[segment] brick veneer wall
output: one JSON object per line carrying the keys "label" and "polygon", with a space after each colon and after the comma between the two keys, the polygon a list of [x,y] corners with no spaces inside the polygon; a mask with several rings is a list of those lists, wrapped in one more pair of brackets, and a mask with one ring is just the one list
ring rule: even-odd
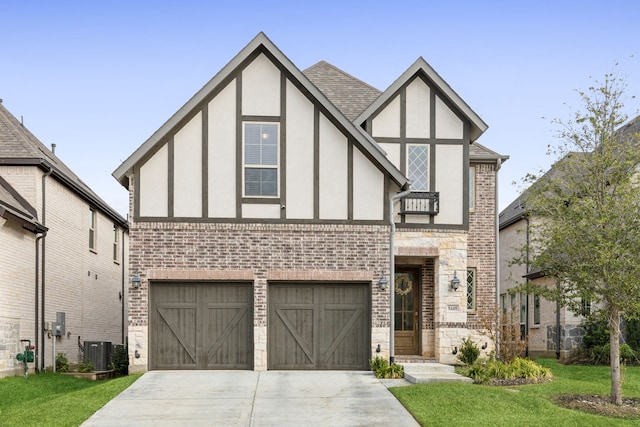
{"label": "brick veneer wall", "polygon": [[476,311],[468,313],[468,329],[475,329],[488,319],[493,319],[496,305],[496,177],[495,164],[481,164],[475,164],[475,208],[469,216],[468,265],[476,268]]}
{"label": "brick veneer wall", "polygon": [[[148,321],[148,276],[152,271],[156,278],[162,276],[161,271],[173,271],[173,277],[181,271],[191,270],[202,273],[190,277],[206,280],[224,279],[225,275],[214,272],[235,272],[225,277],[254,281],[255,305],[254,326],[266,326],[266,280],[282,280],[369,281],[378,279],[381,271],[388,268],[388,226],[377,225],[266,224],[252,223],[233,224],[225,223],[147,222],[135,222],[130,229],[130,268],[132,273],[139,273],[142,279],[142,286],[138,289],[130,289],[129,323],[132,327],[146,325]],[[372,327],[388,326],[388,298],[376,286],[372,286]]]}

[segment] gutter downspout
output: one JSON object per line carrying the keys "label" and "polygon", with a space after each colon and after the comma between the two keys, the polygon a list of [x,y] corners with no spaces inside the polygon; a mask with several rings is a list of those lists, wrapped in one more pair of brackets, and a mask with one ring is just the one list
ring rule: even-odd
{"label": "gutter downspout", "polygon": [[[528,284],[530,280],[529,278],[530,268],[530,231],[530,222],[528,216],[525,216],[526,228],[526,265],[525,270],[527,275],[526,282]],[[529,355],[529,343],[528,339],[529,331],[529,299],[527,293],[526,304],[526,316],[525,320],[526,344],[525,354],[527,358]]]}
{"label": "gutter downspout", "polygon": [[394,202],[399,199],[403,198],[411,193],[410,187],[411,183],[409,182],[406,187],[407,189],[390,197],[389,202],[389,207],[390,235],[389,241],[390,273],[389,283],[390,297],[390,365],[394,365],[394,339],[395,325],[394,312],[395,308],[394,306],[395,272],[394,243],[395,225],[393,212]]}
{"label": "gutter downspout", "polygon": [[40,257],[39,244],[46,234],[46,231],[39,236],[36,237],[35,246],[35,290],[34,295],[35,299],[34,316],[34,343],[35,349],[34,353],[35,369],[35,373],[38,374],[40,370],[39,367],[39,352],[40,348],[39,343],[39,333],[40,329],[39,324],[39,283],[39,269]]}
{"label": "gutter downspout", "polygon": [[[495,273],[496,277],[495,286],[496,291],[495,294],[496,307],[498,308],[497,313],[501,313],[500,300],[500,267],[499,260],[500,262],[499,251],[500,246],[499,243],[499,196],[498,191],[499,177],[498,173],[501,168],[502,160],[503,159],[499,158],[496,161],[495,193],[495,249],[496,253],[495,262]],[[496,328],[496,354],[499,355],[500,343],[500,328]],[[499,324],[500,321],[499,314],[495,324]]]}
{"label": "gutter downspout", "polygon": [[125,298],[125,231],[123,227],[122,234],[122,241],[121,239],[122,253],[121,259],[122,267],[121,277],[122,283],[121,287],[122,305],[121,319],[122,339],[122,344],[125,345],[125,303],[126,299]]}
{"label": "gutter downspout", "polygon": [[[45,280],[46,274],[45,270],[46,264],[46,234],[42,236],[42,257],[41,264],[42,262],[41,282],[41,311],[42,323],[39,327],[44,331],[45,306]],[[42,225],[46,227],[46,179],[50,176],[53,171],[53,168],[49,166],[49,170],[42,176]],[[45,336],[44,332],[41,335],[41,349],[40,349],[42,357],[40,358],[41,366],[41,370],[44,371],[44,358]]]}

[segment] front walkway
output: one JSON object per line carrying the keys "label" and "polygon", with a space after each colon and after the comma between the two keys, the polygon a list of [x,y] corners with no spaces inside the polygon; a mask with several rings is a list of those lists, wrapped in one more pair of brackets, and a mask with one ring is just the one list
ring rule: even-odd
{"label": "front walkway", "polygon": [[347,371],[152,371],[145,374],[127,389],[94,414],[82,426],[175,426],[179,425],[200,426],[299,426],[303,425],[344,426],[419,426],[415,420],[371,372]]}

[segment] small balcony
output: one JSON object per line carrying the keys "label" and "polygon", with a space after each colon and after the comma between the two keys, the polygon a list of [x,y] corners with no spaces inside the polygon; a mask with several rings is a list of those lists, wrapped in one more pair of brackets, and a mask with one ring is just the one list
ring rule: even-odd
{"label": "small balcony", "polygon": [[437,215],[439,212],[439,192],[413,192],[401,199],[400,212],[403,215],[407,214],[418,215]]}

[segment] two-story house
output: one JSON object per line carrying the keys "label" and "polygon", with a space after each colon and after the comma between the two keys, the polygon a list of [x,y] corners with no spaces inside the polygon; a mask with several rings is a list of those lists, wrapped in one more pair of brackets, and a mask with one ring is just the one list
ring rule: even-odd
{"label": "two-story house", "polygon": [[[568,356],[581,345],[584,329],[580,326],[594,308],[588,300],[581,301],[582,311],[576,313],[567,308],[538,295],[514,292],[516,287],[528,281],[537,285],[556,286],[556,279],[543,270],[531,268],[526,259],[524,263],[518,264],[513,262],[515,258],[520,256],[520,251],[531,241],[533,221],[549,221],[553,219],[537,217],[530,217],[526,211],[527,189],[522,194],[510,203],[499,215],[499,237],[500,259],[499,290],[501,311],[509,322],[520,325],[521,337],[526,343],[527,354],[532,357],[551,357],[564,358]],[[640,115],[616,130],[616,134],[623,138],[627,138],[640,134]],[[568,155],[552,166],[545,176],[553,176],[563,169],[556,166],[567,160]]]}
{"label": "two-story house", "polygon": [[[55,353],[65,353],[70,362],[78,362],[83,355],[80,348],[87,341],[107,341],[116,344],[124,343],[126,337],[124,327],[126,296],[123,285],[126,275],[128,228],[127,221],[99,197],[0,103],[0,376],[22,374],[24,369],[15,356],[23,350],[29,339],[34,347],[35,361],[28,364],[31,371],[40,371],[54,365]],[[61,328],[56,330],[50,326],[59,323]]]}
{"label": "two-story house", "polygon": [[112,174],[130,193],[130,276],[129,335],[131,370],[164,369],[367,369],[369,357],[422,357],[451,364],[463,337],[473,337],[484,344],[483,322],[492,316],[496,300],[497,171],[506,158],[474,142],[488,127],[421,57],[383,93],[323,61],[302,72],[261,32],[121,165]]}

